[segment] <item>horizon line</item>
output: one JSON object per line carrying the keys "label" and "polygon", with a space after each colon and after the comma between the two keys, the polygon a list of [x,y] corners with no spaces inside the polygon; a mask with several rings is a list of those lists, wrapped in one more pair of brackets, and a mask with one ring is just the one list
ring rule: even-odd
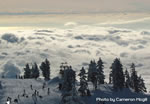
{"label": "horizon line", "polygon": [[42,15],[55,14],[61,14],[59,15],[63,14],[61,15],[66,14],[113,14],[115,13],[120,14],[118,13],[122,14],[135,13],[146,13],[150,14],[149,12],[139,12],[131,11],[133,12],[129,11],[131,12],[123,11],[117,12],[119,11],[113,12],[30,12],[26,11],[28,12],[17,12],[19,13],[15,12],[0,12],[0,15]]}

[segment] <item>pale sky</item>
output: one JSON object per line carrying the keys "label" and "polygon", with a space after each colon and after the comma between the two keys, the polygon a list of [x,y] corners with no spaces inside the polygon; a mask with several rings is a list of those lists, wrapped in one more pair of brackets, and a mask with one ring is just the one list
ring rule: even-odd
{"label": "pale sky", "polygon": [[59,13],[84,13],[82,12],[88,13],[92,13],[110,12],[108,13],[117,12],[149,12],[150,10],[150,0],[0,0],[0,13],[7,13],[9,12],[14,13],[33,12],[37,12],[44,13],[42,12]]}

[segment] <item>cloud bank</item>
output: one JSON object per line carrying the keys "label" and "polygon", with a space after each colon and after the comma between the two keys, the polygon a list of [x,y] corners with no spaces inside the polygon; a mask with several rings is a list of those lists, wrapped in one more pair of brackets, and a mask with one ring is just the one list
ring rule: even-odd
{"label": "cloud bank", "polygon": [[[59,71],[59,67],[62,62],[68,62],[78,73],[82,66],[88,67],[88,63],[93,59],[97,60],[100,56],[104,60],[105,64],[105,74],[108,76],[110,69],[111,64],[116,57],[120,58],[125,68],[131,69],[129,65],[134,61],[137,67],[137,71],[145,77],[150,77],[147,74],[150,67],[149,63],[150,59],[149,51],[150,49],[150,35],[148,35],[150,32],[149,30],[139,30],[137,31],[129,29],[124,29],[112,27],[86,26],[77,25],[69,29],[54,28],[34,30],[25,30],[21,32],[15,31],[9,33],[3,33],[1,37],[1,41],[0,46],[1,49],[0,54],[0,64],[1,72],[9,77],[12,77],[16,74],[23,73],[23,68],[27,62],[32,63],[37,62],[39,66],[41,62],[47,58],[51,61],[52,77],[58,75]],[[10,76],[10,73],[13,73],[12,76]]]}

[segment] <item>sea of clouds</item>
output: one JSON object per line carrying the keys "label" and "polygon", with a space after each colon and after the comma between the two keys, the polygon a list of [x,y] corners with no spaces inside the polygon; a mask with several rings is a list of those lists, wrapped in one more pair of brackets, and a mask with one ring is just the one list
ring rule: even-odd
{"label": "sea of clouds", "polygon": [[130,66],[133,61],[136,65],[136,69],[140,75],[141,74],[145,80],[146,86],[150,88],[150,81],[149,83],[150,75],[150,53],[150,30],[136,30],[119,28],[111,27],[94,26],[84,25],[79,25],[76,23],[70,22],[65,24],[65,26],[71,26],[71,28],[64,28],[66,29],[59,28],[37,29],[21,30],[17,30],[8,32],[2,31],[0,33],[0,72],[9,77],[13,77],[16,74],[23,74],[24,70],[23,69],[26,63],[30,63],[31,66],[35,61],[39,64],[47,58],[51,61],[51,69],[52,77],[57,76],[59,72],[59,67],[62,62],[68,62],[69,65],[72,65],[74,70],[78,73],[82,66],[88,67],[88,64],[90,61],[95,59],[97,61],[100,56],[104,62],[106,78],[108,81],[108,75],[111,69],[110,68],[111,64],[116,57],[120,58],[121,61],[124,66],[124,69],[130,70]]}

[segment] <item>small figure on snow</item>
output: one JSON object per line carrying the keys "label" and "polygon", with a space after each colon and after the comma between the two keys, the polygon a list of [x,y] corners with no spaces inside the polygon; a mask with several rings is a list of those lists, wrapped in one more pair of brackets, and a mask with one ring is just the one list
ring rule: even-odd
{"label": "small figure on snow", "polygon": [[50,88],[48,88],[48,91],[47,93],[49,96],[50,92]]}
{"label": "small figure on snow", "polygon": [[18,104],[18,99],[14,99],[14,103],[17,104]]}
{"label": "small figure on snow", "polygon": [[32,83],[30,86],[31,90],[33,90]]}
{"label": "small figure on snow", "polygon": [[43,91],[46,85],[46,83],[44,82],[42,87]]}
{"label": "small figure on snow", "polygon": [[0,89],[2,89],[2,85],[0,80]]}
{"label": "small figure on snow", "polygon": [[34,95],[37,96],[37,90],[35,90]]}
{"label": "small figure on snow", "polygon": [[11,104],[11,98],[9,97],[8,96],[6,104]]}
{"label": "small figure on snow", "polygon": [[24,88],[23,95],[21,96],[25,97],[26,93],[26,90]]}
{"label": "small figure on snow", "polygon": [[34,102],[34,104],[38,103],[37,102],[37,98],[35,94],[36,93],[32,94],[32,98]]}
{"label": "small figure on snow", "polygon": [[60,82],[58,88],[60,90],[62,90],[62,84]]}

